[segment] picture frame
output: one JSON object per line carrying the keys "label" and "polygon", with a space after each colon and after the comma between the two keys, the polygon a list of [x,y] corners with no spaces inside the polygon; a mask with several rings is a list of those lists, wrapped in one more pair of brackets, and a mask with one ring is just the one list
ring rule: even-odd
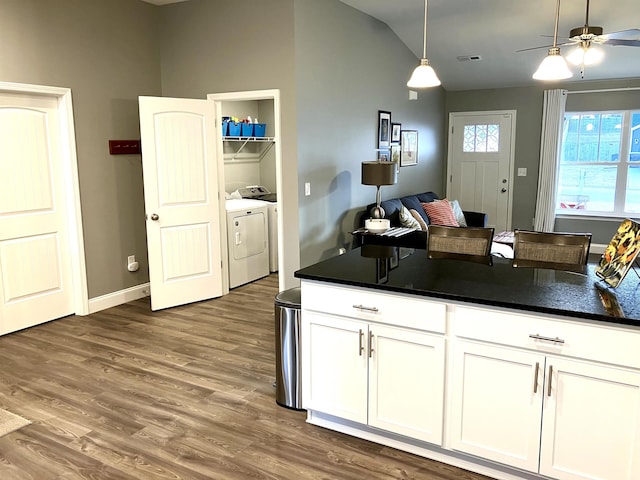
{"label": "picture frame", "polygon": [[400,143],[401,139],[401,124],[399,123],[391,123],[391,142],[392,144],[396,143]]}
{"label": "picture frame", "polygon": [[417,165],[418,161],[418,130],[401,130],[401,145],[400,166],[406,166]]}
{"label": "picture frame", "polygon": [[391,151],[392,150],[383,148],[384,149],[379,149],[377,152],[377,157],[378,161],[382,162],[391,161]]}
{"label": "picture frame", "polygon": [[391,145],[390,154],[390,161],[396,163],[396,170],[399,174],[400,168],[401,151],[401,147],[400,143],[396,143]]}
{"label": "picture frame", "polygon": [[378,149],[386,149],[390,147],[391,143],[391,112],[378,110]]}
{"label": "picture frame", "polygon": [[622,221],[613,237],[604,252],[598,264],[595,269],[595,274],[607,284],[611,287],[616,288],[622,281],[625,277],[628,271],[633,265],[640,251],[640,224],[628,218]]}

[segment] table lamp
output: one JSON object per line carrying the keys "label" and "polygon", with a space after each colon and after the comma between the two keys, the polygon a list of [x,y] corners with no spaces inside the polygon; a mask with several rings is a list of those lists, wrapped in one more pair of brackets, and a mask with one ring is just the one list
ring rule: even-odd
{"label": "table lamp", "polygon": [[383,161],[369,161],[367,162],[362,162],[361,181],[362,185],[374,185],[377,187],[376,200],[376,206],[372,207],[370,212],[371,218],[380,219],[384,218],[385,214],[384,210],[381,206],[380,186],[385,185],[394,185],[397,181],[397,166],[395,162]]}

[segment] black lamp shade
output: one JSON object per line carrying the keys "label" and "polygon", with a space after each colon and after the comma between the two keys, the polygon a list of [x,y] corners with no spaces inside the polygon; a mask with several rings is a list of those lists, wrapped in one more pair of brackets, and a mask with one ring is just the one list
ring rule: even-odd
{"label": "black lamp shade", "polygon": [[362,184],[379,186],[384,185],[394,185],[397,181],[397,166],[395,162],[383,162],[372,161],[368,162],[362,162]]}

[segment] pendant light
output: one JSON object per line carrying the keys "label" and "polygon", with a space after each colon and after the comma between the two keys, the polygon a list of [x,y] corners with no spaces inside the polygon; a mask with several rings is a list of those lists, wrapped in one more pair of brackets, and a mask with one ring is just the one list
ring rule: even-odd
{"label": "pendant light", "polygon": [[424,25],[423,48],[423,56],[420,61],[420,63],[414,70],[411,77],[407,83],[407,87],[412,88],[425,88],[438,86],[442,84],[435,71],[431,66],[427,58],[426,51],[427,23],[427,0],[425,0],[424,11]]}
{"label": "pendant light", "polygon": [[573,75],[572,74],[567,65],[565,60],[560,54],[560,49],[557,45],[557,37],[559,18],[560,4],[560,0],[557,0],[555,23],[553,45],[549,50],[547,56],[541,63],[537,70],[533,75],[533,78],[537,80],[559,80],[569,78]]}

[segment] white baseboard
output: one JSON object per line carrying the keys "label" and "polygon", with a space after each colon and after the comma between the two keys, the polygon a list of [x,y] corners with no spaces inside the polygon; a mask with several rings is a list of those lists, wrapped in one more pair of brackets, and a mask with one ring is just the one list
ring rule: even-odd
{"label": "white baseboard", "polygon": [[607,245],[605,244],[591,244],[589,252],[593,254],[600,254],[604,253],[604,251]]}
{"label": "white baseboard", "polygon": [[150,295],[150,283],[146,283],[119,291],[89,299],[89,314],[93,313],[116,306],[141,298],[145,297]]}

